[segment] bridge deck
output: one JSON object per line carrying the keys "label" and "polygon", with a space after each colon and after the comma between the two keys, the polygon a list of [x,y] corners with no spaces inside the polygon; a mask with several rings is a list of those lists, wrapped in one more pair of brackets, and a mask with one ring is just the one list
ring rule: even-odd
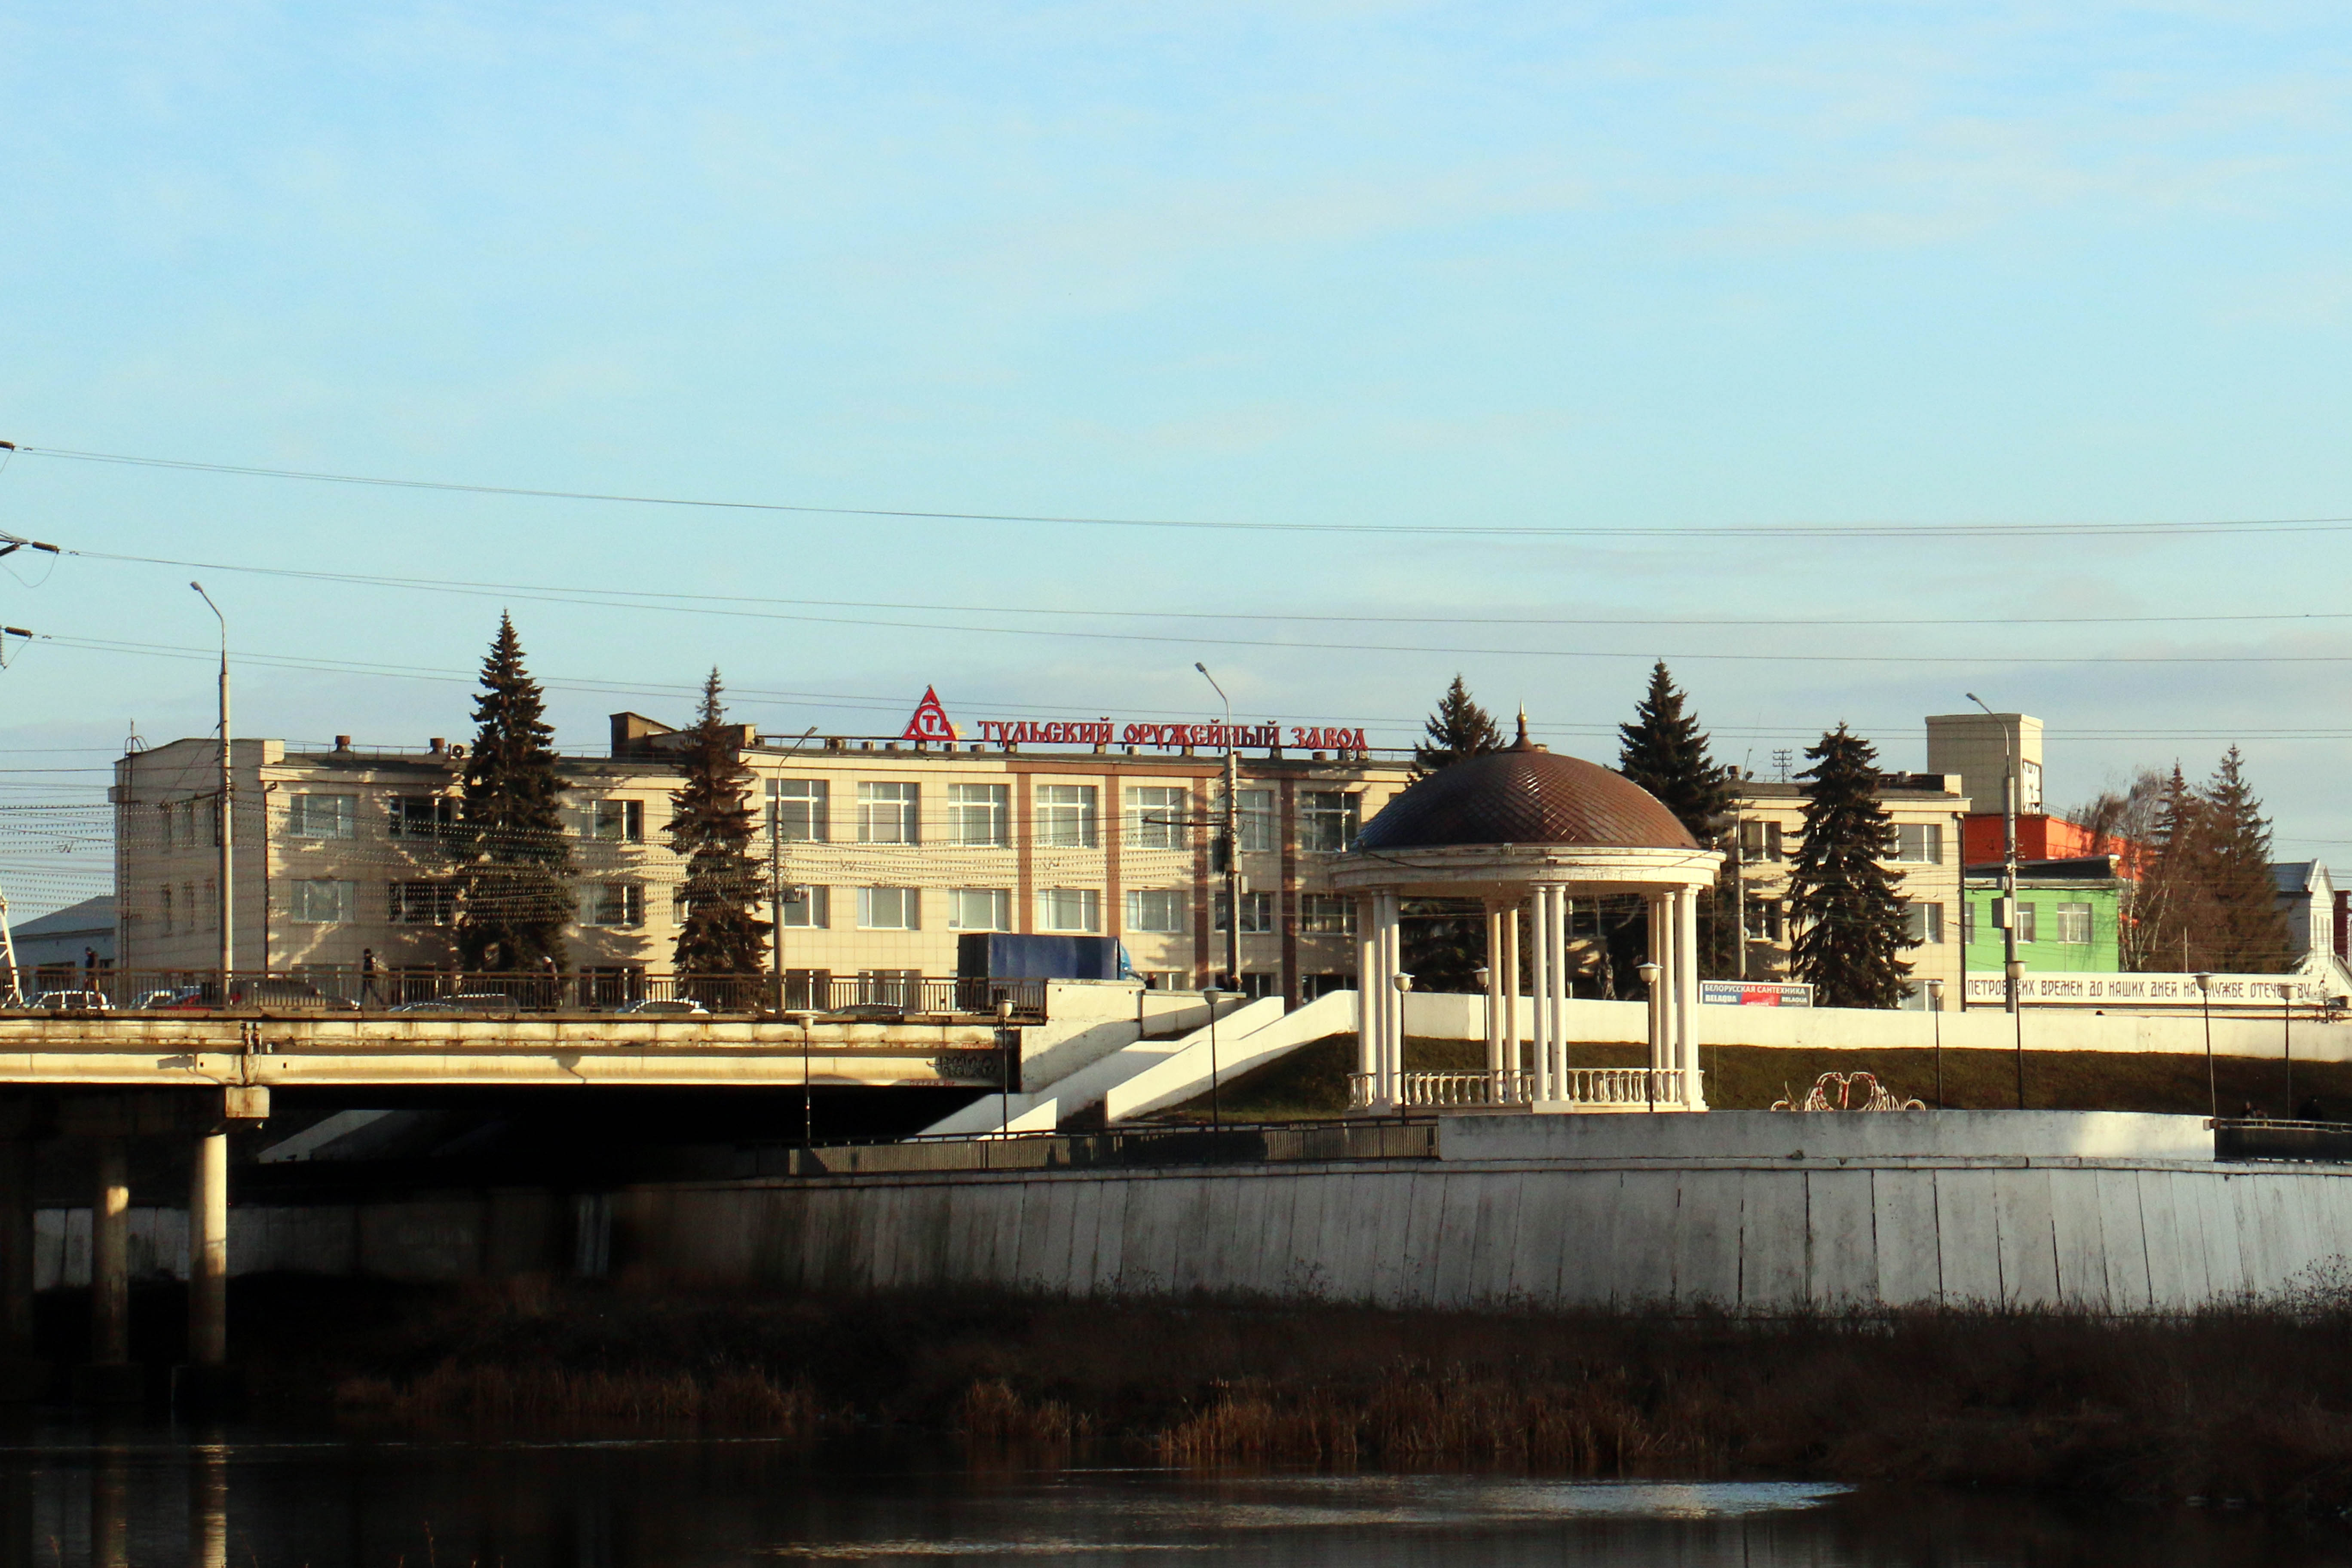
{"label": "bridge deck", "polygon": [[1007,1063],[992,1025],[973,1020],[866,1022],[820,1019],[806,1025],[774,1018],[532,1015],[473,1019],[440,1015],[304,1014],[278,1016],[215,1013],[199,1015],[62,1015],[0,1016],[0,1084],[163,1087],[236,1084],[286,1088],[346,1086],[796,1086],[802,1083],[997,1089]]}

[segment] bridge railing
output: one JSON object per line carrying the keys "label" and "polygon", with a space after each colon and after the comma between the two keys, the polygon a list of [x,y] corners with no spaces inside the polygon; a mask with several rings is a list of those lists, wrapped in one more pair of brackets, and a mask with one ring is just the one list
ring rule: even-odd
{"label": "bridge railing", "polygon": [[520,1014],[590,1013],[675,1016],[706,1014],[771,1015],[803,1012],[831,1018],[996,1017],[1008,1009],[1010,1022],[1038,1022],[1045,1016],[1045,980],[922,975],[900,971],[840,975],[802,970],[780,975],[693,975],[617,969],[511,973],[307,968],[290,972],[234,972],[224,980],[219,970],[100,970],[36,980],[30,970],[20,971],[15,994],[0,970],[0,1013],[210,1012],[453,1014],[489,1017]]}

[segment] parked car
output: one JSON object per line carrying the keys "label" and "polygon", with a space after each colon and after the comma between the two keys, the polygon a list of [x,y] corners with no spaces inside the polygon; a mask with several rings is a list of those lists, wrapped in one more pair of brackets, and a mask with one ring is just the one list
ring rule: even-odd
{"label": "parked car", "polygon": [[104,993],[95,990],[53,990],[38,994],[29,1005],[36,1010],[60,1012],[79,1011],[111,1011],[112,1005]]}
{"label": "parked car", "polygon": [[709,1011],[701,1003],[691,1000],[665,1000],[641,999],[620,1005],[613,1010],[617,1014],[667,1016],[709,1016]]}
{"label": "parked car", "polygon": [[136,1010],[202,1010],[213,1006],[205,987],[195,985],[152,990],[141,995],[132,1005]]}
{"label": "parked car", "polygon": [[359,1003],[329,995],[309,982],[281,978],[261,978],[245,982],[231,993],[232,1004],[237,1005],[285,1009],[358,1011]]}

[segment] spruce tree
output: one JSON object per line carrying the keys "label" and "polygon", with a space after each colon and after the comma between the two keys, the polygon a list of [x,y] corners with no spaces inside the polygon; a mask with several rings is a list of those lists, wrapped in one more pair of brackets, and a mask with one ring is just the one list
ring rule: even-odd
{"label": "spruce tree", "polygon": [[1675,686],[1666,666],[1661,660],[1654,667],[1645,696],[1637,705],[1635,721],[1620,726],[1621,754],[1618,771],[1664,804],[1700,843],[1710,842],[1721,834],[1734,801],[1733,772],[1712,759],[1708,736],[1685,710],[1686,694]]}
{"label": "spruce tree", "polygon": [[[1712,758],[1708,736],[1685,709],[1686,694],[1675,686],[1663,659],[1654,665],[1644,698],[1637,705],[1635,721],[1620,726],[1621,752],[1618,772],[1662,801],[1700,844],[1721,848],[1734,826],[1735,773]],[[1698,913],[1699,961],[1704,978],[1724,978],[1737,974],[1740,935],[1735,928],[1732,866],[1727,859],[1713,886],[1702,893]],[[1641,934],[1638,930],[1620,939],[1617,968],[1638,961]]]}
{"label": "spruce tree", "polygon": [[1906,935],[1905,905],[1896,893],[1899,879],[1881,863],[1895,852],[1897,837],[1891,817],[1876,799],[1877,772],[1874,747],[1842,724],[1805,752],[1814,765],[1799,775],[1805,786],[1802,838],[1791,872],[1790,906],[1800,927],[1793,944],[1792,969],[1797,978],[1813,984],[1818,1005],[1892,1008],[1902,1005],[1910,966],[1899,954],[1916,943]]}
{"label": "spruce tree", "polygon": [[679,974],[742,976],[759,973],[771,925],[756,916],[767,895],[765,871],[751,849],[756,832],[756,812],[749,794],[753,776],[740,759],[739,729],[724,724],[720,677],[714,668],[708,680],[696,723],[683,735],[683,783],[671,795],[673,809],[667,834],[670,848],[686,861],[684,879],[675,893],[678,929],[674,952],[675,969]]}
{"label": "spruce tree", "polygon": [[2293,966],[2291,935],[2278,900],[2271,861],[2271,831],[2260,801],[2244,777],[2242,752],[2232,744],[2200,794],[2206,823],[2204,855],[2204,903],[2209,910],[2207,958],[2200,967],[2241,973],[2281,973]]}
{"label": "spruce tree", "polygon": [[565,966],[564,931],[574,917],[572,847],[562,820],[562,797],[568,785],[559,773],[541,688],[529,675],[510,618],[502,614],[499,630],[483,666],[480,692],[474,713],[478,731],[465,766],[459,822],[452,837],[460,896],[455,933],[463,965],[471,970],[540,973]]}
{"label": "spruce tree", "polygon": [[1426,742],[1415,746],[1412,777],[1420,778],[1458,761],[1503,749],[1503,734],[1490,714],[1472,698],[1460,673],[1456,674],[1433,713],[1425,721]]}

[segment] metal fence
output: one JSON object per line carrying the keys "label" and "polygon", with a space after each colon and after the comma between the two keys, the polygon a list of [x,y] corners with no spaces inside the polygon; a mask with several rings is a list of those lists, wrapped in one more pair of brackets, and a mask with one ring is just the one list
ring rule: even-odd
{"label": "metal fence", "polygon": [[1034,1023],[1045,1018],[1045,980],[923,975],[901,971],[844,975],[802,971],[778,975],[679,975],[627,969],[485,973],[388,969],[367,974],[350,969],[310,968],[287,972],[221,972],[98,970],[37,991],[25,972],[13,994],[0,971],[0,1011],[63,1014],[246,1011],[461,1014],[484,1016],[553,1013],[641,1014],[650,1016],[811,1014],[833,1018],[976,1017]]}

